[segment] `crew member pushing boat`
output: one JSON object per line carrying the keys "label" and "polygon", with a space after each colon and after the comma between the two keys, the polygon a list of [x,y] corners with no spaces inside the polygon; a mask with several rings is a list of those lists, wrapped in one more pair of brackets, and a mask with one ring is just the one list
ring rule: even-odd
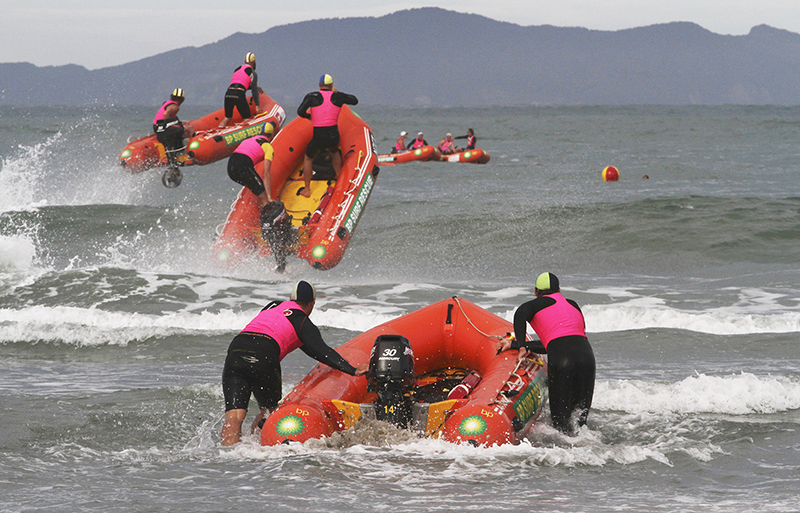
{"label": "crew member pushing boat", "polygon": [[333,86],[333,78],[328,73],[320,76],[319,85],[320,90],[308,93],[297,110],[298,116],[310,119],[313,125],[313,136],[306,148],[303,167],[304,187],[299,193],[305,197],[311,197],[310,184],[312,173],[312,161],[322,150],[331,152],[333,167],[337,177],[342,167],[342,159],[339,149],[340,136],[338,128],[338,120],[341,109],[344,104],[357,105],[359,100],[353,95],[340,92]]}
{"label": "crew member pushing boat", "polygon": [[[562,432],[572,436],[586,423],[592,401],[596,367],[595,357],[585,333],[585,319],[577,303],[561,295],[558,278],[554,274],[547,272],[538,277],[535,284],[536,298],[521,305],[514,314],[514,324],[515,340],[505,339],[498,342],[498,350],[503,351],[510,348],[519,349],[521,358],[528,351],[547,354],[549,401],[553,426]],[[541,341],[526,341],[526,322],[530,324]]]}
{"label": "crew member pushing boat", "polygon": [[251,393],[258,403],[260,410],[253,423],[251,433],[261,419],[276,407],[282,395],[282,386],[280,362],[287,354],[298,348],[319,362],[350,375],[361,376],[368,371],[369,363],[354,367],[324,342],[318,328],[308,319],[315,305],[315,287],[302,279],[295,285],[288,301],[270,303],[234,338],[229,347],[223,372],[222,381],[226,412],[221,435],[221,445],[230,446],[241,440],[241,428],[246,415]]}

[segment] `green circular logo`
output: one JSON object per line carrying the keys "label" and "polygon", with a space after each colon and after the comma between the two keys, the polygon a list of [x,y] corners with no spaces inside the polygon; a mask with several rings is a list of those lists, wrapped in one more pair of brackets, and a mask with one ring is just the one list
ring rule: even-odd
{"label": "green circular logo", "polygon": [[422,150],[420,149],[416,149],[414,152],[415,156],[420,156],[422,152]]}
{"label": "green circular logo", "polygon": [[191,142],[189,146],[189,149],[192,150],[199,148],[200,144],[200,141],[196,140],[195,140]]}
{"label": "green circular logo", "polygon": [[295,415],[287,415],[278,422],[276,426],[276,433],[282,436],[295,435],[301,433],[304,429],[304,423],[302,419]]}
{"label": "green circular logo", "polygon": [[476,436],[484,434],[486,431],[488,426],[486,420],[481,415],[470,415],[462,420],[459,426],[459,432],[465,436]]}
{"label": "green circular logo", "polygon": [[312,250],[312,257],[318,259],[323,258],[326,254],[326,248],[321,245],[317,245],[319,246],[315,246]]}
{"label": "green circular logo", "polygon": [[131,150],[126,148],[122,153],[121,152],[120,158],[125,159],[131,156],[132,153]]}
{"label": "green circular logo", "polygon": [[464,153],[464,157],[465,159],[469,159],[471,156],[471,152],[469,151],[465,152]]}

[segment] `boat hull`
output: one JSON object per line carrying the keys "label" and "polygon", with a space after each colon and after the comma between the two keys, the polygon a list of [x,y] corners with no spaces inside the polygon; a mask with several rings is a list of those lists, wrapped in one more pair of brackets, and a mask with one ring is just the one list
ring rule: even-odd
{"label": "boat hull", "polygon": [[428,161],[433,159],[437,153],[435,148],[429,145],[422,148],[412,150],[405,152],[390,154],[382,154],[378,156],[378,164],[384,166],[389,166],[411,162],[420,161]]}
{"label": "boat hull", "polygon": [[[414,404],[417,410],[423,409],[424,419],[414,426],[425,436],[439,438],[452,442],[486,446],[518,443],[541,412],[547,394],[545,365],[542,359],[516,361],[517,351],[496,352],[496,341],[514,330],[511,323],[463,299],[454,297],[428,306],[375,327],[340,346],[337,351],[354,365],[368,363],[374,341],[381,335],[399,335],[408,339],[413,353],[415,374],[420,377],[442,369],[455,368],[475,371],[483,378],[465,398]],[[290,441],[303,442],[312,438],[326,437],[352,426],[376,400],[376,394],[369,392],[367,378],[350,376],[319,363],[283,400],[277,409],[266,419],[261,432],[261,445],[274,445]]]}
{"label": "boat hull", "polygon": [[479,147],[471,150],[465,150],[449,155],[443,155],[439,154],[439,160],[442,161],[454,163],[463,163],[484,164],[490,161],[490,155]]}

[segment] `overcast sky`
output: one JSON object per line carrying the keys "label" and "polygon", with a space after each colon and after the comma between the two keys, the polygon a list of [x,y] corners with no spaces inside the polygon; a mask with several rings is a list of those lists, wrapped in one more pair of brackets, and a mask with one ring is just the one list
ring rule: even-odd
{"label": "overcast sky", "polygon": [[261,33],[274,26],[314,19],[377,16],[411,8],[434,6],[465,13],[472,13],[525,26],[537,25],[576,26],[602,30],[617,30],[675,21],[692,21],[718,34],[744,35],[754,26],[763,24],[800,33],[800,0],[461,0],[457,1],[329,0],[244,0],[236,3],[223,0],[0,0],[0,62],[30,62],[39,66],[77,64],[93,69],[126,63],[184,46],[200,46],[220,40],[236,32]]}

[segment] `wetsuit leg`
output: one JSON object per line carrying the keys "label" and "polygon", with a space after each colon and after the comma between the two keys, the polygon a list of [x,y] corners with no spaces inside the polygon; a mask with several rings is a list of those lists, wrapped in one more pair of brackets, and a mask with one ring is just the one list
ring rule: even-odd
{"label": "wetsuit leg", "polygon": [[592,401],[595,380],[596,364],[592,349],[587,339],[581,336],[571,336],[556,339],[550,342],[547,348],[549,401],[553,425],[562,432],[572,435],[576,433],[579,427],[586,424]]}
{"label": "wetsuit leg", "polygon": [[222,380],[226,411],[234,409],[247,409],[251,392],[261,408],[274,409],[281,399],[282,391],[281,374],[279,360],[280,351],[276,342],[268,337],[245,333],[241,333],[234,338],[230,346],[224,367]]}
{"label": "wetsuit leg", "polygon": [[340,135],[338,130],[338,126],[330,126],[328,127],[314,127],[312,139],[307,146],[305,155],[311,159],[314,159],[322,150],[333,151],[338,150],[338,146],[340,141]]}
{"label": "wetsuit leg", "polygon": [[265,192],[265,186],[263,181],[256,171],[252,161],[248,156],[240,153],[233,153],[229,159],[227,168],[229,177],[234,181],[250,190],[254,195],[258,196]]}
{"label": "wetsuit leg", "polygon": [[246,91],[239,88],[229,88],[226,92],[224,104],[225,108],[225,118],[232,118],[234,107],[238,110],[243,119],[250,118],[251,111],[246,96]]}

